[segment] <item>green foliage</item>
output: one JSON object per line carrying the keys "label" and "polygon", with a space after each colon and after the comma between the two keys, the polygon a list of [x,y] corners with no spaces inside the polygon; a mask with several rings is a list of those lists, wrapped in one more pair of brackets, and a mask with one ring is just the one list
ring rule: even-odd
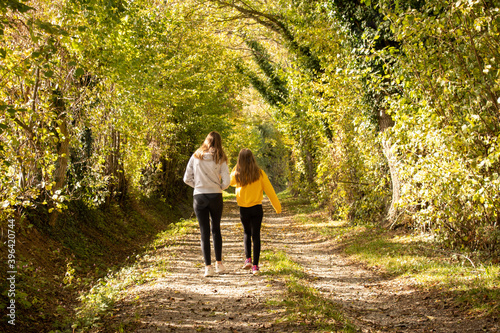
{"label": "green foliage", "polygon": [[[105,87],[111,98],[103,105],[110,127],[120,132],[124,142],[120,149],[124,172],[133,186],[137,186],[150,195],[160,195],[166,198],[174,198],[182,192],[182,173],[189,156],[202,141],[209,131],[216,130],[223,132],[228,128],[228,123],[220,119],[233,110],[232,89],[237,89],[238,85],[232,77],[226,75],[232,55],[220,45],[221,41],[217,36],[201,33],[199,29],[202,12],[192,12],[189,4],[160,4],[151,11],[148,3],[137,3],[128,7],[110,28],[105,12],[104,18],[82,15],[82,19],[89,21],[87,25],[97,27],[79,32],[81,44],[79,48],[84,52],[86,59],[98,59],[98,63],[90,64],[99,75],[111,79]],[[91,10],[85,6],[73,10],[80,13]],[[106,104],[110,104],[112,112],[107,109]]]}
{"label": "green foliage", "polygon": [[[143,246],[153,240],[153,244],[158,247],[163,246],[189,227],[189,223],[183,221],[175,223],[183,213],[158,199],[148,199],[143,197],[139,200],[129,200],[121,206],[111,205],[106,208],[92,209],[84,202],[74,201],[68,203],[68,209],[60,214],[56,227],[52,228],[45,223],[48,213],[39,209],[26,211],[21,223],[16,222],[16,257],[17,261],[16,296],[17,317],[16,326],[17,331],[46,331],[51,328],[63,331],[69,330],[76,311],[73,307],[79,295],[87,292],[95,285],[94,292],[101,291],[102,295],[93,299],[101,303],[95,306],[104,309],[114,301],[115,293],[109,286],[104,286],[109,276],[113,276],[120,271],[126,271],[125,266],[133,266],[141,260],[144,251],[150,251]],[[160,266],[148,275],[136,274],[128,280],[138,282],[164,274],[162,262]],[[0,295],[0,306],[6,306],[9,299],[6,292]],[[0,255],[6,258],[8,247],[2,242],[0,246]],[[8,291],[7,280],[0,283],[2,290]]]}
{"label": "green foliage", "polygon": [[[295,193],[302,193],[328,206],[335,215],[353,221],[383,220],[391,199],[391,190],[400,191],[398,223],[406,223],[416,228],[437,233],[448,245],[489,252],[498,256],[499,183],[498,122],[498,71],[496,67],[498,36],[498,12],[494,5],[482,2],[400,1],[330,1],[314,2],[282,0],[279,6],[263,6],[259,11],[245,6],[241,14],[262,24],[280,38],[287,52],[273,54],[273,61],[281,65],[289,94],[286,104],[269,103],[275,106],[273,114],[281,131],[292,148],[290,184]],[[319,69],[313,71],[304,61],[306,54],[318,59]]]}
{"label": "green foliage", "polygon": [[249,46],[255,61],[269,82],[265,85],[259,82],[258,79],[251,75],[250,78],[253,84],[270,105],[277,106],[286,104],[288,99],[288,91],[286,85],[286,81],[279,75],[279,68],[275,68],[271,63],[271,57],[263,46],[258,42],[254,40],[247,40],[246,43]]}
{"label": "green foliage", "polygon": [[22,2],[26,2],[26,0],[16,1],[18,0],[8,0],[6,1],[2,1],[0,4],[0,10],[4,13],[5,13],[7,9],[8,9],[22,13],[24,13],[30,10],[33,10],[34,8],[27,5]]}
{"label": "green foliage", "polygon": [[[491,2],[420,0],[334,1],[282,0],[265,4],[255,1],[166,2],[162,1],[21,1],[11,0],[0,3],[0,81],[0,220],[36,210],[45,220],[36,227],[46,230],[53,226],[58,213],[77,201],[89,207],[113,206],[113,200],[123,201],[132,193],[173,201],[188,194],[181,177],[189,157],[211,130],[220,131],[233,166],[240,148],[250,147],[274,183],[327,207],[334,216],[354,222],[384,221],[392,196],[401,190],[396,222],[433,233],[450,246],[498,255],[500,238],[499,116],[499,11]],[[247,93],[251,84],[261,95]]]}
{"label": "green foliage", "polygon": [[0,47],[4,61],[1,71],[2,85],[0,108],[0,200],[2,220],[16,211],[46,205],[51,211],[50,219],[53,223],[54,211],[64,209],[67,201],[83,199],[90,207],[108,203],[114,198],[123,200],[131,187],[142,189],[144,193],[162,196],[170,200],[183,194],[182,172],[189,156],[212,129],[224,133],[230,126],[226,116],[236,108],[235,93],[239,86],[239,75],[227,75],[235,70],[231,61],[235,53],[225,48],[221,36],[203,32],[212,29],[210,22],[204,21],[204,11],[196,9],[191,3],[155,3],[140,1],[134,3],[97,1],[40,2],[31,10],[23,9],[13,0],[3,10],[4,29]]}
{"label": "green foliage", "polygon": [[498,44],[499,38],[497,28],[500,18],[497,10],[484,3],[427,1],[419,10],[410,9],[390,10],[386,3],[381,4],[388,14],[396,37],[401,44],[403,53],[394,55],[398,62],[393,80],[403,92],[402,96],[389,98],[387,102],[396,120],[396,125],[392,134],[398,142],[397,152],[403,181],[401,206],[412,216],[415,226],[435,232],[450,245],[475,250],[483,250],[498,256],[499,233],[498,222],[500,210],[498,191],[500,185],[498,136],[500,132],[498,121],[498,73],[495,60],[499,55],[497,49],[490,46]]}
{"label": "green foliage", "polygon": [[67,31],[56,23],[48,23],[47,12],[47,4],[41,3],[37,9],[14,5],[16,1],[10,1],[8,7],[12,9],[4,11],[2,15],[4,26],[2,37],[0,41],[3,52],[3,65],[1,69],[2,87],[0,94],[0,149],[2,153],[0,159],[0,200],[2,208],[0,219],[4,220],[7,215],[11,215],[15,210],[40,205],[48,205],[53,209],[62,209],[67,198],[60,185],[59,175],[65,172],[67,156],[65,147],[69,141],[67,125],[72,116],[66,111],[72,107],[75,90],[70,87],[75,82],[69,74],[75,69],[61,44],[68,36]]}
{"label": "green foliage", "polygon": [[298,56],[295,66],[287,71],[291,94],[289,105],[276,115],[282,124],[281,128],[289,136],[294,148],[294,170],[292,183],[296,192],[315,197],[318,202],[324,204],[336,215],[355,221],[364,221],[381,216],[386,208],[390,190],[387,169],[378,141],[377,127],[373,114],[376,107],[372,99],[366,99],[365,84],[367,74],[366,65],[360,65],[360,57],[356,54],[365,52],[359,49],[373,38],[373,33],[361,41],[361,36],[352,37],[352,33],[342,20],[332,22],[330,16],[324,12],[324,7],[314,5],[308,2],[302,2],[293,10],[289,10],[286,14],[295,31],[297,43],[309,49],[311,56],[317,58],[321,70],[311,71]]}
{"label": "green foliage", "polygon": [[239,152],[242,148],[249,148],[253,153],[259,166],[265,171],[276,190],[287,188],[288,180],[287,174],[290,152],[286,146],[282,136],[276,129],[272,119],[255,119],[251,122],[246,114],[240,121],[236,121],[236,125],[232,129],[226,140],[228,148],[227,153],[230,160],[230,165],[235,167]]}

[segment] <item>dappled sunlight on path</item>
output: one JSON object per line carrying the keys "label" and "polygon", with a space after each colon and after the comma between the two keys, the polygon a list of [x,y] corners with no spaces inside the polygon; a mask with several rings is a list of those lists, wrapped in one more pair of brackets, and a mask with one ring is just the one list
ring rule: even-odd
{"label": "dappled sunlight on path", "polygon": [[[315,323],[295,322],[284,319],[290,309],[286,309],[281,301],[286,298],[287,289],[285,280],[268,275],[253,276],[240,268],[244,260],[243,241],[243,231],[240,223],[238,209],[234,200],[225,201],[222,224],[223,248],[223,260],[227,273],[207,278],[203,276],[204,268],[201,252],[198,228],[192,228],[187,235],[178,237],[172,245],[157,249],[149,259],[151,267],[157,262],[166,262],[167,273],[152,281],[129,288],[126,297],[115,305],[114,315],[106,320],[100,332],[314,332],[321,331]],[[305,274],[302,282],[319,293],[321,302],[329,300],[335,303],[348,320],[356,326],[359,332],[474,332],[478,329],[494,332],[497,325],[481,319],[459,318],[459,312],[445,299],[413,288],[410,281],[400,278],[388,278],[372,269],[368,269],[340,253],[334,241],[312,232],[308,222],[294,222],[293,216],[284,211],[282,215],[276,215],[269,202],[265,200],[262,233],[262,251],[274,252],[283,251],[291,259],[303,267]],[[265,260],[261,264],[261,270],[265,273],[267,264]]]}
{"label": "dappled sunlight on path", "polygon": [[[499,323],[494,323],[492,319],[470,317],[466,318],[456,305],[452,304],[452,299],[436,292],[433,293],[416,288],[412,281],[403,277],[395,278],[387,277],[373,269],[368,269],[358,262],[348,258],[338,250],[338,245],[329,238],[311,234],[311,225],[306,222],[293,226],[294,232],[287,232],[290,237],[283,247],[291,259],[301,265],[307,273],[310,286],[319,291],[322,297],[329,299],[341,306],[346,317],[362,332],[454,332],[458,333],[467,332],[500,332]],[[287,229],[292,229],[292,225],[288,225]]]}
{"label": "dappled sunlight on path", "polygon": [[[227,273],[210,277],[203,277],[204,268],[200,245],[198,229],[176,240],[175,246],[158,249],[156,257],[167,257],[169,274],[154,281],[130,288],[126,297],[118,306],[118,310],[105,331],[113,332],[123,326],[125,333],[131,329],[135,332],[190,332],[203,331],[226,332],[250,332],[278,326],[274,323],[275,313],[281,311],[265,305],[265,300],[281,293],[271,289],[264,276],[253,276],[247,271],[240,269],[244,260],[243,242],[242,241],[243,233],[236,204],[230,201],[225,203],[223,218],[221,225],[223,240],[223,260]],[[289,331],[284,326],[278,331]],[[212,248],[212,261],[214,256]]]}

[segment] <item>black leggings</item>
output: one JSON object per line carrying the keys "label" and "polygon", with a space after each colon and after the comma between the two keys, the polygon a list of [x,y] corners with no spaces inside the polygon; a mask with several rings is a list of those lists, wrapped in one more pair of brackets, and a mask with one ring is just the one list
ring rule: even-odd
{"label": "black leggings", "polygon": [[251,254],[252,240],[253,242],[253,265],[258,265],[259,261],[260,254],[261,248],[261,242],[260,233],[263,217],[263,210],[262,205],[257,205],[250,207],[240,207],[240,217],[244,230],[244,247],[246,258],[252,258]]}
{"label": "black leggings", "polygon": [[205,263],[205,265],[211,265],[210,238],[210,231],[212,232],[216,261],[222,261],[222,240],[220,224],[223,208],[223,199],[221,193],[211,193],[209,194],[196,194],[193,198],[193,207],[199,223],[201,238],[201,248]]}

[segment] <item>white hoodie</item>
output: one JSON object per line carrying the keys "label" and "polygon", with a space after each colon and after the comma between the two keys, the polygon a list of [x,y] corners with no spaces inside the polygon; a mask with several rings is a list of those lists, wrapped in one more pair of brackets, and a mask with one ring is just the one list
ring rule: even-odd
{"label": "white hoodie", "polygon": [[226,162],[219,164],[215,163],[212,153],[204,153],[202,161],[192,155],[189,161],[183,179],[185,183],[194,188],[194,192],[193,195],[205,193],[222,193],[222,191],[229,187],[230,181],[230,176],[228,166]]}

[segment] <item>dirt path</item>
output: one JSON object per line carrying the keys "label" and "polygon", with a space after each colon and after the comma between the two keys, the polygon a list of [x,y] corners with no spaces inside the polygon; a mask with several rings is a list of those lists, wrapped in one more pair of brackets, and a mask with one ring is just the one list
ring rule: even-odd
{"label": "dirt path", "polygon": [[295,228],[294,235],[288,235],[297,239],[307,239],[307,242],[298,242],[292,249],[287,251],[290,258],[304,266],[309,275],[311,285],[315,288],[326,298],[332,299],[335,303],[340,304],[346,317],[362,332],[437,332],[448,333],[483,332],[500,332],[500,323],[494,321],[490,318],[475,318],[463,312],[446,293],[440,293],[420,290],[414,287],[411,280],[402,278],[389,278],[370,270],[338,253],[337,246],[323,238],[310,239],[307,225],[302,228]]}
{"label": "dirt path", "polygon": [[[130,288],[125,299],[116,304],[113,317],[104,323],[104,332],[302,332],[314,332],[315,328],[276,321],[283,316],[285,309],[267,304],[265,300],[282,298],[285,291],[264,275],[254,276],[240,269],[243,259],[242,232],[236,202],[230,201],[225,203],[222,225],[224,246],[223,251],[224,262],[228,270],[227,274],[204,278],[201,252],[197,230],[187,235],[174,246],[158,250],[153,260],[163,260],[168,263],[170,274],[163,278]],[[362,332],[500,332],[498,324],[479,318],[466,318],[442,296],[417,291],[403,281],[385,279],[375,272],[368,270],[336,253],[334,246],[327,239],[312,235],[306,226],[293,225],[291,217],[286,214],[275,215],[269,203],[264,202],[265,215],[262,233],[263,250],[281,249],[305,268],[311,285],[325,297],[340,305],[347,318]],[[264,262],[260,269],[266,271]]]}

